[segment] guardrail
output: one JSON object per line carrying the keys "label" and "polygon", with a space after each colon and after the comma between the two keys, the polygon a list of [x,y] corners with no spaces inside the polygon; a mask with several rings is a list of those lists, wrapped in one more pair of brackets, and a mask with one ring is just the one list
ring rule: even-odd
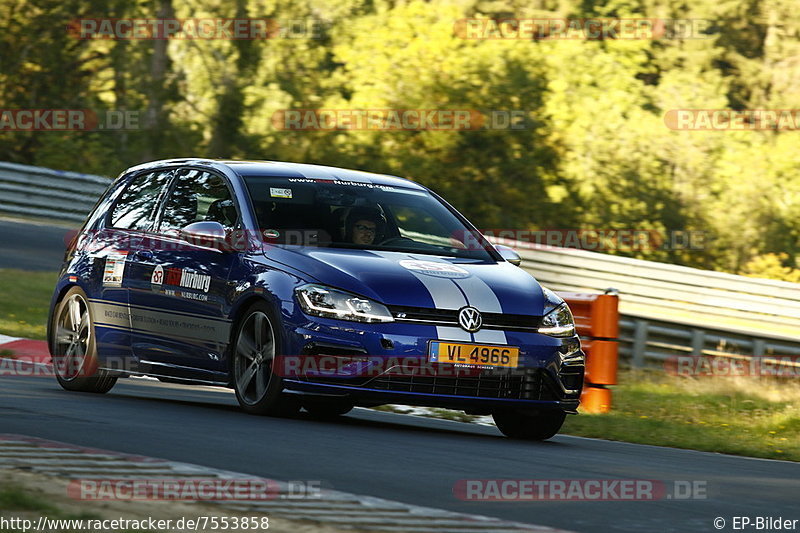
{"label": "guardrail", "polygon": [[762,337],[705,328],[690,328],[668,322],[649,320],[633,317],[623,317],[620,323],[619,352],[621,356],[635,367],[641,367],[648,363],[662,365],[675,356],[710,356],[714,357],[747,356],[753,357],[784,356],[800,356],[800,342],[794,343]]}
{"label": "guardrail", "polygon": [[800,284],[748,277],[573,249],[557,248],[500,239],[491,239],[495,242],[516,248],[523,261],[521,266],[552,290],[586,293],[602,292],[612,287],[620,294],[619,311],[621,317],[620,356],[636,367],[648,364],[661,364],[668,355],[787,355],[800,354]]}
{"label": "guardrail", "polygon": [[111,178],[5,162],[0,162],[0,212],[15,215],[43,217],[56,220],[75,222],[83,222],[96,201],[111,181]]}

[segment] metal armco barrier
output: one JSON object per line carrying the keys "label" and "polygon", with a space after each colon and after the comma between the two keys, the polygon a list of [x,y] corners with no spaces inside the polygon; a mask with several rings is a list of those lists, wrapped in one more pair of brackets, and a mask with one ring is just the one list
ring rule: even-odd
{"label": "metal armco barrier", "polygon": [[737,356],[790,355],[800,353],[800,284],[781,281],[749,277],[575,249],[552,247],[502,239],[489,239],[516,249],[522,258],[522,267],[551,290],[595,294],[613,286],[620,293],[620,356],[634,367],[661,366],[668,355],[733,355]]}
{"label": "metal armco barrier", "polygon": [[590,294],[559,292],[558,294],[567,302],[575,318],[576,328],[581,340],[581,346],[586,355],[586,370],[583,391],[581,397],[581,408],[588,413],[606,413],[612,408],[612,392],[605,386],[617,384],[619,320],[619,297],[615,294]]}
{"label": "metal armco barrier", "polygon": [[92,207],[111,181],[111,178],[5,162],[0,162],[0,212],[20,216],[31,216],[78,224],[84,221]]}

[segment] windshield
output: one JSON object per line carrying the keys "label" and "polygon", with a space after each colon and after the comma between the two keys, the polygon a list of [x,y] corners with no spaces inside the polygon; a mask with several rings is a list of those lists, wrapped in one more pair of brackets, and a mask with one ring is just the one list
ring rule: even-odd
{"label": "windshield", "polygon": [[298,245],[408,252],[486,261],[495,261],[483,246],[483,239],[479,239],[444,205],[426,191],[407,188],[354,182],[301,178],[284,178],[251,176],[245,178],[262,236],[268,242],[280,245]]}

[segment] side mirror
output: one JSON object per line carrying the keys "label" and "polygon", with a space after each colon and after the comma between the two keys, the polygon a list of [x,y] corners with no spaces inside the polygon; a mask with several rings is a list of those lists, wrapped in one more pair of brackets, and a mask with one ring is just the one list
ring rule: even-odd
{"label": "side mirror", "polygon": [[217,249],[221,251],[231,251],[232,249],[228,240],[228,235],[221,223],[214,221],[200,221],[189,224],[180,230],[180,238],[192,244],[204,247]]}
{"label": "side mirror", "polygon": [[520,266],[521,262],[521,257],[513,248],[503,245],[496,244],[495,247],[502,257],[508,262],[516,266]]}

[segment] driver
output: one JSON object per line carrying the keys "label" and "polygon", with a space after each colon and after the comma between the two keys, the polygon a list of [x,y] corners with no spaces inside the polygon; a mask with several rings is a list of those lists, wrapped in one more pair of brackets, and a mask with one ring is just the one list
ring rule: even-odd
{"label": "driver", "polygon": [[381,234],[386,222],[384,215],[379,209],[368,207],[353,207],[347,215],[345,226],[345,241],[360,245],[370,245],[379,241],[378,236]]}

